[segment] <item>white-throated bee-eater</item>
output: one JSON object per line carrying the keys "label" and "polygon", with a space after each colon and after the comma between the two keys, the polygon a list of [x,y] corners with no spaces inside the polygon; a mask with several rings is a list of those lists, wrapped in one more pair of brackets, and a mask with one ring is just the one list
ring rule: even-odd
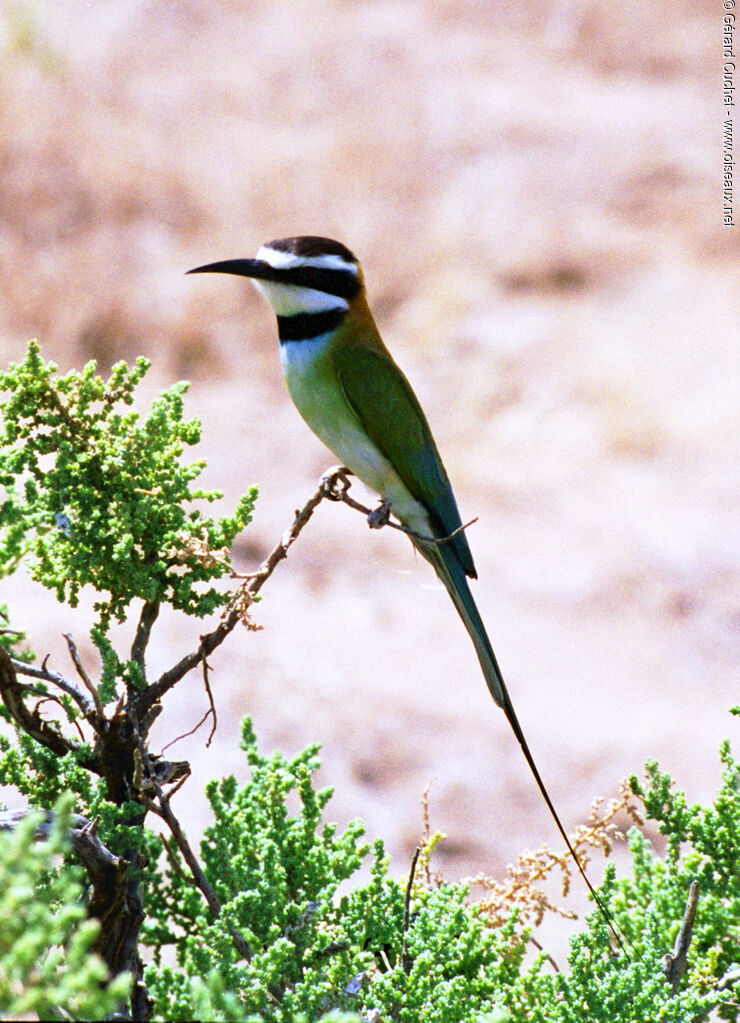
{"label": "white-throated bee-eater", "polygon": [[383,342],[367,303],[362,269],[355,255],[338,241],[316,236],[300,236],[268,242],[258,250],[256,258],[227,260],[198,267],[188,273],[218,272],[251,278],[273,308],[277,318],[281,360],[291,398],[309,427],[350,471],[379,494],[399,522],[413,532],[412,543],[434,569],[447,590],[473,642],[490,693],[507,717],[549,810],[588,887],[609,922],[609,918],[584,873],[538,771],[519,722],[485,628],[467,581],[477,575],[452,488],[425,415],[410,385]]}

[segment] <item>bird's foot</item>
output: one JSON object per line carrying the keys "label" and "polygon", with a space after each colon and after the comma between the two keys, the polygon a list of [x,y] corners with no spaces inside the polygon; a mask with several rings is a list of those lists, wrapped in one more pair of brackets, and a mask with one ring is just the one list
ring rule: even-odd
{"label": "bird's foot", "polygon": [[327,499],[341,502],[352,484],[349,478],[353,473],[345,466],[337,465],[329,469],[322,475],[320,483],[322,493]]}
{"label": "bird's foot", "polygon": [[391,513],[391,502],[388,500],[383,500],[380,505],[370,512],[367,516],[368,526],[372,529],[379,529],[388,524]]}

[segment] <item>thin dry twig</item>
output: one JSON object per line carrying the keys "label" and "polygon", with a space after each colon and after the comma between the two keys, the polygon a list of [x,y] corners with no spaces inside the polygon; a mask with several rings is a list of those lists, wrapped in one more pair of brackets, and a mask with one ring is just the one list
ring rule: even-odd
{"label": "thin dry twig", "polygon": [[208,674],[210,667],[205,659],[202,661],[202,668],[204,685],[209,699],[209,708],[193,728],[173,739],[162,748],[162,753],[171,746],[182,739],[193,734],[198,731],[210,715],[212,718],[212,727],[205,745],[209,748],[217,727],[217,714]]}
{"label": "thin dry twig", "polygon": [[204,657],[202,664],[203,680],[210,704],[209,711],[212,715],[212,727],[206,742],[206,747],[210,747],[214,735],[217,728],[217,714],[212,691],[210,685],[208,671],[209,673],[209,665]]}
{"label": "thin dry twig", "polygon": [[88,720],[94,709],[93,705],[86,695],[59,673],[48,670],[46,666],[48,659],[48,654],[42,663],[41,667],[37,667],[11,657],[11,663],[16,673],[50,683],[60,689],[72,698],[78,705],[84,717]]}
{"label": "thin dry twig", "polygon": [[[184,738],[194,734],[199,730],[212,713],[210,706],[198,722],[192,728],[170,740],[161,750],[162,753],[176,743]],[[215,725],[210,734],[206,744],[208,747],[215,730]]]}
{"label": "thin dry twig", "polygon": [[407,939],[410,922],[410,906],[416,868],[421,851],[421,847],[417,847],[413,855],[406,888],[404,902],[403,931],[401,961],[404,972],[408,974],[411,969],[411,961],[407,951]]}
{"label": "thin dry twig", "polygon": [[348,492],[351,485],[349,477],[353,475],[346,467],[338,466],[325,474],[321,481],[326,481],[326,497],[330,500],[341,502],[365,515],[370,528],[376,529],[388,526],[426,544],[441,545],[448,543],[478,521],[477,516],[460,526],[451,533],[443,537],[428,536],[412,530],[401,523],[391,521],[392,504],[384,499],[377,508],[371,509],[350,497]]}
{"label": "thin dry twig", "polygon": [[92,697],[99,720],[98,724],[100,725],[106,720],[103,706],[99,696],[98,689],[92,682],[83,666],[73,639],[71,633],[63,633],[72,660],[76,670],[84,685]]}

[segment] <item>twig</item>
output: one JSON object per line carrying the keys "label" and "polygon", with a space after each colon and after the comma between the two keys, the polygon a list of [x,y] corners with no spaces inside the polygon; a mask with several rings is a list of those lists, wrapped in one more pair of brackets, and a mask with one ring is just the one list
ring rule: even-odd
{"label": "twig", "polygon": [[217,713],[208,675],[209,665],[204,657],[202,664],[204,685],[209,699],[210,707],[210,711],[213,717],[213,721],[211,731],[206,742],[206,747],[210,746],[217,727]]}
{"label": "twig", "polygon": [[[161,751],[162,753],[176,742],[198,731],[207,719],[212,716],[212,727],[206,742],[206,747],[209,748],[217,727],[217,714],[208,674],[210,667],[204,657],[202,664],[202,669],[204,685],[209,701],[209,708],[193,728],[177,736],[164,746]],[[171,792],[170,796],[175,793]]]}
{"label": "twig", "polygon": [[411,897],[416,867],[421,850],[421,847],[416,847],[412,860],[404,900],[403,934],[401,959],[403,971],[407,974],[411,971],[411,962],[407,952],[407,939],[410,921],[410,911]]}
{"label": "twig", "polygon": [[673,952],[664,955],[662,961],[663,969],[666,979],[671,986],[673,995],[677,992],[680,981],[688,966],[688,952],[691,941],[699,894],[699,882],[695,878],[691,883],[683,919],[675,941]]}
{"label": "twig", "polygon": [[[197,732],[212,713],[210,706],[198,722],[192,728],[169,741],[161,750],[162,754],[169,748],[177,742]],[[212,730],[206,745],[209,745],[213,732]]]}
{"label": "twig", "polygon": [[[24,703],[25,686],[18,682],[14,665],[5,648],[0,645],[0,697],[15,721],[27,734],[53,752],[61,756],[79,749],[76,742],[68,738],[52,723],[42,720],[37,707],[32,711]],[[93,770],[100,770],[95,756],[84,765]],[[91,709],[90,714],[94,716]]]}
{"label": "twig", "polygon": [[326,473],[322,479],[327,492],[325,496],[329,499],[343,503],[365,515],[369,526],[376,529],[388,526],[426,544],[441,545],[448,543],[478,521],[477,516],[458,527],[451,533],[443,537],[435,537],[421,534],[397,522],[391,521],[392,507],[390,502],[384,501],[375,509],[370,509],[348,495],[351,482],[348,477],[353,474],[344,467],[338,467]]}
{"label": "twig", "polygon": [[87,720],[93,711],[93,703],[75,686],[58,673],[49,671],[46,667],[48,655],[44,660],[40,668],[12,658],[11,662],[16,673],[48,682],[56,686],[72,698],[80,708],[80,709]]}
{"label": "twig", "polygon": [[97,689],[88,676],[81,661],[74,641],[70,633],[63,633],[72,660],[76,670],[86,688],[92,697],[99,720],[98,725],[98,729],[103,726],[106,720],[103,706]]}
{"label": "twig", "polygon": [[553,958],[535,938],[530,934],[527,940],[541,953],[544,953],[544,957],[551,965],[556,973],[562,972]]}

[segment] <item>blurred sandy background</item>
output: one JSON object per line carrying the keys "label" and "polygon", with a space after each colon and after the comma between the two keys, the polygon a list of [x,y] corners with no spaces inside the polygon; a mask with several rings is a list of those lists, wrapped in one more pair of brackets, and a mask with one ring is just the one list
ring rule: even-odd
{"label": "blurred sandy background", "polygon": [[[579,0],[545,3],[274,0],[92,0],[7,0],[0,8],[0,341],[4,361],[20,357],[32,335],[64,370],[95,357],[103,368],[142,353],[156,361],[143,398],[176,379],[191,378],[188,412],[204,419],[205,484],[225,486],[227,508],[251,482],[262,490],[255,521],[236,552],[239,566],[252,569],[273,546],[332,459],[304,427],[283,388],[273,317],[245,281],[183,276],[194,264],[251,254],[266,239],[303,232],[339,237],[361,257],[380,328],[426,408],[466,517],[480,516],[469,534],[481,580],[474,587],[533,751],[567,827],[583,819],[594,794],[614,795],[619,779],[655,755],[695,800],[711,798],[719,778],[717,746],[736,726],[725,709],[737,701],[739,551],[736,504],[740,298],[737,229],[723,228],[721,212],[721,5],[687,0],[614,6]],[[432,826],[449,832],[436,861],[450,879],[481,870],[499,874],[520,850],[557,837],[503,716],[490,702],[470,644],[446,596],[397,533],[369,533],[360,515],[325,504],[267,587],[256,615],[264,631],[236,636],[210,660],[221,725],[210,750],[203,730],[170,750],[192,761],[196,778],[177,799],[192,833],[203,821],[202,781],[245,768],[236,744],[239,717],[252,714],[264,749],[323,743],[323,781],[338,786],[329,814],[342,822],[357,815],[386,840],[401,874],[421,830],[420,795],[429,782]],[[13,580],[0,593],[56,668],[71,670],[59,633],[71,627],[93,667],[84,607],[72,618],[23,580]],[[195,724],[208,706],[197,677],[171,695],[155,739],[162,744]],[[191,648],[199,629],[164,620],[149,658],[152,674]]]}

